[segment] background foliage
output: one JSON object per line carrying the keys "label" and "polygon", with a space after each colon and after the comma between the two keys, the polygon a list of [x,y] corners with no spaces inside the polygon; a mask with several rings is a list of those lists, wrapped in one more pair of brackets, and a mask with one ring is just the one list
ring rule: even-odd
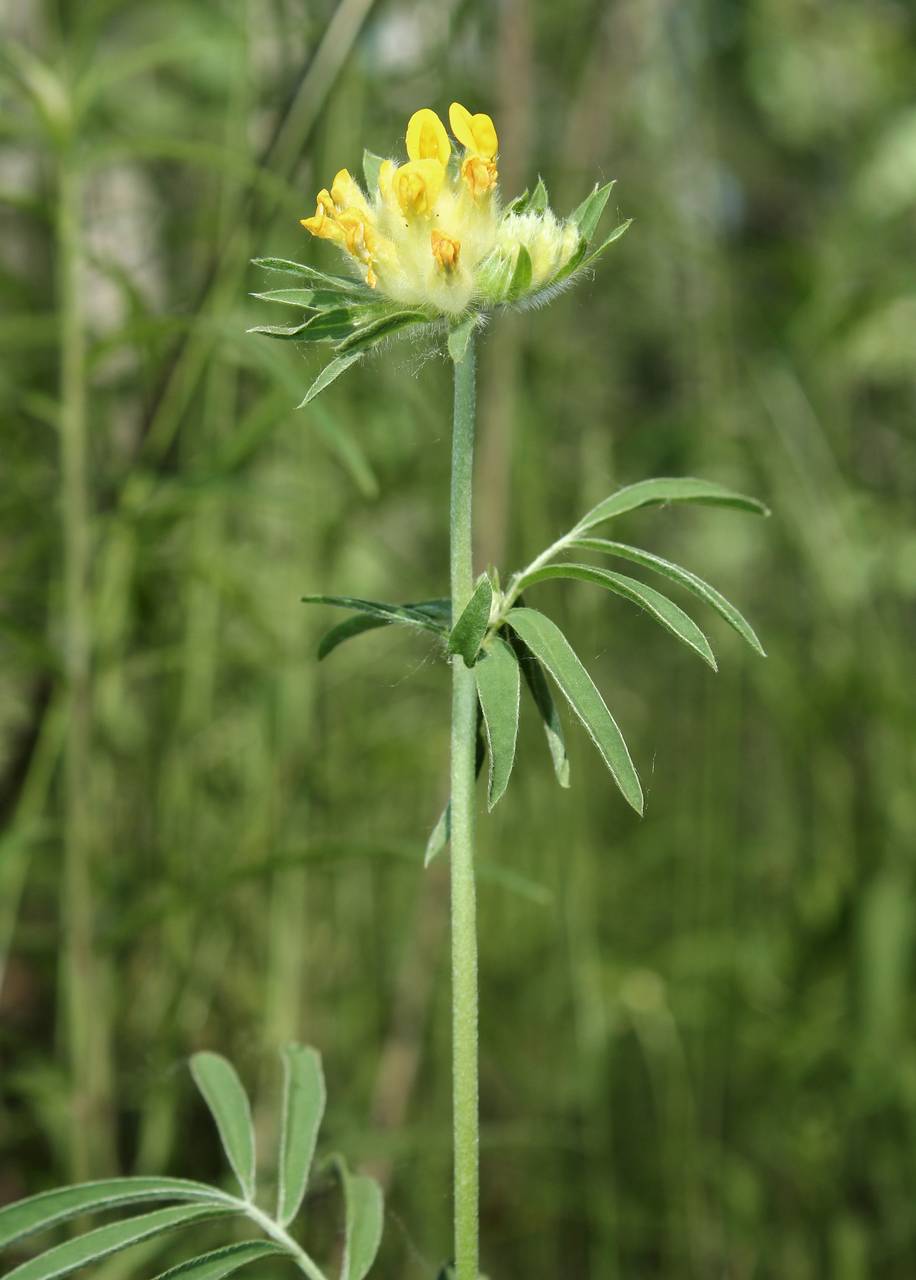
{"label": "background foliage", "polygon": [[[188,1083],[187,1054],[215,1046],[275,1097],[275,1048],[292,1037],[321,1046],[332,1091],[325,1139],[387,1182],[391,1213],[378,1275],[429,1276],[449,1247],[449,1130],[445,867],[421,872],[423,844],[446,792],[447,680],[433,644],[392,631],[365,638],[318,667],[312,654],[325,618],[297,603],[307,590],[423,600],[445,590],[449,369],[433,352],[394,346],[296,415],[314,359],[243,334],[265,317],[247,261],[256,251],[329,262],[296,225],[336,168],[396,147],[410,111],[458,98],[497,117],[508,193],[542,172],[558,208],[571,208],[597,178],[618,177],[618,211],[637,220],[599,276],[541,313],[495,323],[482,344],[478,560],[514,569],[618,484],[655,474],[701,474],[763,497],[775,511],[767,524],[711,509],[632,514],[614,535],[646,544],[707,576],[748,613],[770,652],[764,663],[715,622],[717,677],[622,602],[577,586],[542,586],[619,717],[647,786],[646,819],[631,814],[581,732],[570,724],[573,790],[558,792],[539,736],[526,733],[510,796],[481,828],[484,1261],[493,1278],[907,1277],[916,1267],[916,1050],[913,1005],[913,607],[916,583],[914,400],[916,130],[914,12],[903,0],[643,0],[419,4],[419,0],[5,0],[0,68],[0,270],[4,481],[0,503],[0,993],[0,1199],[109,1170],[221,1177],[216,1141]],[[66,497],[59,440],[86,408],[89,505]],[[106,1280],[169,1261],[151,1253],[102,1267]],[[88,591],[66,589],[83,543],[91,552]],[[276,1117],[267,1106],[256,1117],[266,1150]],[[73,660],[84,621],[92,664]]]}

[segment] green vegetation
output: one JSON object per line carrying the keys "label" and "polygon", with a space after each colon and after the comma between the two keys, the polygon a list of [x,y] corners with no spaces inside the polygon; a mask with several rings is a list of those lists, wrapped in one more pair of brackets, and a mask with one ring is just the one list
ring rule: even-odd
{"label": "green vegetation", "polygon": [[[0,1199],[5,1203],[76,1177],[176,1176],[229,1186],[219,1144],[184,1065],[200,1049],[224,1052],[256,1088],[255,1129],[270,1179],[277,1148],[275,1050],[295,1039],[320,1047],[332,1089],[320,1144],[382,1181],[390,1210],[376,1275],[433,1277],[449,1238],[451,1157],[446,858],[423,870],[425,841],[448,795],[448,678],[438,657],[447,548],[449,362],[408,341],[371,355],[297,413],[321,360],[244,334],[266,316],[255,252],[337,268],[297,225],[332,166],[395,149],[407,110],[452,94],[499,120],[507,193],[540,171],[559,208],[572,208],[596,173],[616,180],[606,218],[636,218],[596,281],[528,317],[497,319],[478,339],[477,569],[523,563],[608,493],[648,475],[707,476],[768,501],[771,521],[700,507],[632,510],[574,544],[609,590],[539,580],[523,601],[559,619],[624,731],[648,799],[642,820],[629,809],[573,716],[550,740],[559,790],[525,689],[511,793],[479,827],[483,1268],[495,1280],[757,1277],[909,1280],[916,1260],[910,1171],[916,1150],[916,1046],[909,998],[913,946],[912,609],[915,587],[912,317],[916,316],[914,15],[901,3],[532,4],[421,6],[403,0],[134,2],[8,0],[0,17],[0,388],[3,392],[0,646]],[[377,628],[320,665],[313,660],[327,615],[300,598],[345,589],[369,600],[403,600],[408,583],[415,625]],[[627,560],[699,619],[720,662],[717,676],[618,594]],[[340,1263],[345,1235],[336,1181],[318,1172],[305,1203],[310,1250]],[[95,1267],[94,1276],[157,1275],[190,1253],[160,1232]],[[196,1223],[194,1253],[225,1245],[227,1224]],[[707,581],[743,613],[699,616]],[[746,614],[765,644],[765,663],[741,640]],[[266,1250],[250,1274],[289,1274]]]}

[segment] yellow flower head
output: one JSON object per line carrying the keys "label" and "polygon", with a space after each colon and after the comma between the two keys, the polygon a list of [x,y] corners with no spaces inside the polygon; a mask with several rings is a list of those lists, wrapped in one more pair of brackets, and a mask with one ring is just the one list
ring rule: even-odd
{"label": "yellow flower head", "polygon": [[[403,163],[366,154],[366,191],[345,168],[338,171],[331,185],[319,193],[315,215],[301,223],[313,236],[333,241],[359,269],[363,281],[377,292],[373,315],[378,326],[378,307],[388,300],[392,308],[415,308],[420,322],[440,316],[457,317],[499,305],[522,303],[549,296],[587,262],[586,249],[609,195],[610,185],[594,191],[570,217],[562,220],[551,211],[543,182],[505,207],[501,205],[497,173],[498,137],[492,118],[453,101],[448,114],[452,134],[461,148],[457,164],[452,163],[452,144],[439,114],[425,107],[410,116],[405,139],[407,158]],[[356,306],[345,294],[333,304],[339,311]]]}

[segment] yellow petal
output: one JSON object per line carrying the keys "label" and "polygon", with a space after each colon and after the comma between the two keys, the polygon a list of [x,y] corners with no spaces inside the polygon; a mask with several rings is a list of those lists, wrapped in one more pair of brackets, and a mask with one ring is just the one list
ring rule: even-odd
{"label": "yellow petal", "polygon": [[337,224],[335,220],[327,216],[324,209],[319,205],[315,215],[310,218],[300,220],[302,226],[314,236],[331,240],[341,244],[345,243],[345,235],[343,229]]}
{"label": "yellow petal", "polygon": [[486,160],[476,154],[472,153],[467,156],[461,167],[461,175],[469,191],[476,199],[485,195],[495,187],[497,180],[497,171],[496,164],[491,160]]}
{"label": "yellow petal", "polygon": [[337,208],[356,208],[363,212],[367,212],[367,204],[361,189],[346,169],[342,169],[335,176],[331,191],[331,196]]}
{"label": "yellow petal", "polygon": [[378,181],[378,189],[385,204],[392,206],[395,201],[393,189],[393,180],[396,168],[391,160],[385,159],[379,168]]}
{"label": "yellow petal", "polygon": [[452,271],[457,267],[460,251],[460,241],[434,228],[431,232],[431,248],[433,256],[439,266],[447,273]]}
{"label": "yellow petal", "polygon": [[393,176],[393,186],[399,206],[406,216],[423,215],[431,212],[443,184],[446,170],[436,159],[420,159],[410,161],[396,170]]}
{"label": "yellow petal", "polygon": [[470,111],[459,102],[453,102],[449,109],[449,123],[455,136],[463,147],[486,160],[492,160],[499,150],[499,139],[496,135],[496,128],[490,116],[478,111],[477,115],[471,115]]}
{"label": "yellow petal", "polygon": [[436,113],[430,109],[424,108],[415,112],[408,123],[406,135],[406,150],[411,161],[435,159],[443,166],[447,165],[451,152],[451,147],[445,127]]}
{"label": "yellow petal", "polygon": [[452,132],[458,141],[468,149],[473,149],[473,134],[471,124],[472,119],[471,114],[466,108],[457,102],[453,102],[449,109],[449,119]]}
{"label": "yellow petal", "polygon": [[491,117],[483,112],[473,115],[458,102],[450,104],[449,119],[453,134],[468,151],[476,154],[487,160],[492,160],[498,150],[498,137]]}

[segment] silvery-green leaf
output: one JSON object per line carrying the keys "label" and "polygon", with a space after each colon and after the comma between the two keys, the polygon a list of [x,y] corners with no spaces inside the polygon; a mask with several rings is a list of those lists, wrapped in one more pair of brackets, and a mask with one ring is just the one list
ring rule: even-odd
{"label": "silvery-green leaf", "polygon": [[[370,614],[359,614],[347,619],[328,631],[320,641],[317,657],[322,660],[348,639],[403,620],[395,617],[382,617]],[[436,600],[403,606],[408,609],[428,614],[434,621],[440,623],[443,633],[448,629],[450,617],[450,600]]]}
{"label": "silvery-green leaf", "polygon": [[323,272],[305,264],[301,264],[291,260],[275,257],[265,257],[252,260],[254,266],[275,272],[303,277],[315,282],[320,287],[359,295],[367,300],[377,300],[373,290],[353,278]]}
{"label": "silvery-green leaf", "polygon": [[643,810],[643,795],[637,774],[622,734],[595,685],[559,628],[543,614],[528,608],[516,608],[509,612],[507,621],[550,673],[593,740],[627,802],[641,815]]}
{"label": "silvery-green leaf", "polygon": [[366,149],[363,150],[363,171],[367,190],[371,198],[378,189],[379,173],[384,158]]}
{"label": "silvery-green leaf", "polygon": [[367,1176],[351,1174],[343,1161],[338,1159],[337,1164],[343,1186],[345,1205],[345,1246],[340,1280],[363,1280],[373,1265],[382,1239],[384,1207],[381,1187],[375,1180]]}
{"label": "silvery-green leaf", "polygon": [[449,633],[448,649],[450,653],[460,654],[468,667],[473,666],[479,649],[488,627],[493,595],[492,585],[487,575],[482,575],[470,599]]}
{"label": "silvery-green leaf", "polygon": [[496,636],[474,666],[477,689],[486,732],[489,764],[488,793],[488,807],[491,811],[506,790],[514,763],[518,728],[520,693],[520,676],[519,665],[511,646]]}
{"label": "silvery-green leaf", "polygon": [[226,1200],[223,1193],[207,1184],[175,1178],[155,1177],[127,1177],[92,1182],[50,1190],[0,1208],[0,1249],[39,1231],[43,1231],[81,1215],[147,1201],[166,1200]]}
{"label": "silvery-green leaf", "polygon": [[761,515],[769,515],[766,506],[757,500],[733,491],[719,484],[692,477],[677,478],[656,478],[635,483],[618,491],[592,509],[578,524],[575,531],[577,535],[609,519],[643,506],[676,502],[686,502],[731,507]]}
{"label": "silvery-green leaf", "polygon": [[278,1180],[278,1198],[277,1221],[284,1229],[295,1217],[304,1198],[326,1101],[326,1091],[320,1056],[315,1049],[291,1043],[283,1050],[284,1083]]}
{"label": "silvery-green leaf", "polygon": [[253,293],[249,296],[259,301],[274,302],[305,310],[325,310],[350,306],[354,300],[352,296],[342,291],[326,289],[287,288]]}
{"label": "silvery-green leaf", "polygon": [[528,251],[524,245],[520,245],[507,293],[507,300],[514,301],[530,289],[532,277],[532,262]]}
{"label": "silvery-green leaf", "polygon": [[362,357],[362,352],[357,352],[342,356],[338,356],[325,366],[313,383],[303,399],[297,407],[301,409],[305,407],[352,365],[359,361]]}
{"label": "silvery-green leaf", "polygon": [[[531,695],[543,724],[555,773],[560,786],[567,789],[570,785],[569,763],[561,720],[541,664],[522,639],[520,635],[510,629],[507,634]],[[524,603],[519,595],[519,605]]]}
{"label": "silvery-green leaf", "polygon": [[229,1245],[185,1261],[156,1276],[153,1280],[221,1280],[253,1262],[272,1256],[281,1255],[289,1256],[281,1246],[266,1240],[253,1240]]}
{"label": "silvery-green leaf", "polygon": [[194,1223],[240,1210],[214,1205],[177,1206],[159,1210],[101,1227],[60,1244],[6,1273],[5,1280],[55,1280],[138,1243]]}
{"label": "silvery-green leaf", "polygon": [[447,628],[434,612],[425,610],[423,606],[407,606],[367,600],[355,597],[315,594],[300,598],[302,603],[319,604],[348,609],[358,613],[370,615],[379,619],[384,623],[399,622],[442,634],[447,633]]}
{"label": "silvery-green leaf", "polygon": [[194,1054],[190,1061],[190,1069],[194,1080],[215,1121],[223,1148],[246,1199],[253,1200],[255,1191],[255,1140],[249,1099],[233,1065],[221,1055],[207,1051]]}
{"label": "silvery-green leaf", "polygon": [[336,345],[336,350],[342,353],[363,351],[406,327],[429,323],[429,318],[425,313],[414,310],[405,310],[384,315],[358,328]]}
{"label": "silvery-green leaf", "polygon": [[635,579],[593,566],[562,563],[545,566],[522,578],[522,584],[527,587],[553,579],[568,578],[602,586],[631,601],[647,612],[667,630],[694,651],[715,671],[717,664],[707,639],[701,630],[679,606],[665,596]]}
{"label": "silvery-green leaf", "polygon": [[459,364],[464,358],[471,337],[477,324],[477,317],[474,313],[460,321],[450,330],[447,344],[450,357],[455,364]]}
{"label": "silvery-green leaf", "polygon": [[586,245],[592,239],[616,181],[612,181],[600,187],[596,184],[594,189],[570,216],[570,220],[578,227],[582,239]]}
{"label": "silvery-green leaf", "polygon": [[584,537],[573,542],[571,546],[624,558],[661,574],[681,585],[715,609],[750,646],[763,657],[765,652],[754,630],[738,609],[713,587],[691,571],[640,548],[596,537]]}
{"label": "silvery-green leaf", "polygon": [[358,312],[348,308],[336,308],[326,311],[319,311],[301,324],[295,326],[259,325],[248,329],[247,333],[302,342],[335,342],[359,331],[356,327],[359,316]]}

